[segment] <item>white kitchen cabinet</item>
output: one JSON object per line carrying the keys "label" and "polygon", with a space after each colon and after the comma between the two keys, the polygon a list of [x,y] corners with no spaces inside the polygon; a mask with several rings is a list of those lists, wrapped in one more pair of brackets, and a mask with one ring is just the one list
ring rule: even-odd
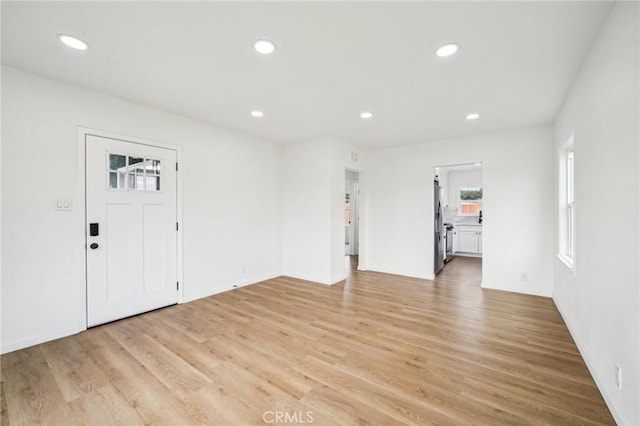
{"label": "white kitchen cabinet", "polygon": [[456,227],[456,234],[454,240],[454,246],[457,239],[457,247],[456,252],[474,254],[482,254],[482,227],[477,225],[460,225]]}
{"label": "white kitchen cabinet", "polygon": [[459,251],[463,252],[476,253],[478,250],[478,243],[477,232],[465,231],[459,231]]}
{"label": "white kitchen cabinet", "polygon": [[454,254],[459,251],[459,241],[457,228],[454,227],[453,232],[453,248],[452,246],[453,254]]}

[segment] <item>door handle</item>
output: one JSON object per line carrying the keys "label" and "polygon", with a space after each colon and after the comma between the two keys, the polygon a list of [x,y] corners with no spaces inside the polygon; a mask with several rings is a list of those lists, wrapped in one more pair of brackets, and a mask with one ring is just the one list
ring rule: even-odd
{"label": "door handle", "polygon": [[100,246],[96,243],[92,243],[91,245],[90,243],[90,248],[95,250],[96,249]]}

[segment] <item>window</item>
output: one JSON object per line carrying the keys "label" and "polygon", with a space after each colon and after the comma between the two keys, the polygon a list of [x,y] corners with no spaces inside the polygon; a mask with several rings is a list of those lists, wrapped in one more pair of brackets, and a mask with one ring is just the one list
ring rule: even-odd
{"label": "window", "polygon": [[120,154],[109,153],[108,158],[108,188],[114,190],[160,191],[161,167],[160,160],[128,156]]}
{"label": "window", "polygon": [[458,214],[461,216],[479,216],[482,209],[482,188],[475,186],[459,186],[459,204]]}
{"label": "window", "polygon": [[567,228],[568,232],[567,245],[567,255],[574,259],[575,245],[575,216],[574,193],[574,152],[572,148],[567,154],[566,163],[567,161],[567,195],[566,199],[567,211]]}
{"label": "window", "polygon": [[569,267],[573,268],[575,259],[575,221],[576,215],[575,210],[575,186],[574,179],[575,161],[573,135],[562,149],[560,153],[559,178],[559,256]]}

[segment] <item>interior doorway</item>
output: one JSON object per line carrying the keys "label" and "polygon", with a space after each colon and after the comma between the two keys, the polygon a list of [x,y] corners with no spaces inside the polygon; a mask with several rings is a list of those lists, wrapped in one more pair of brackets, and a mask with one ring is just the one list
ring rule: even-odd
{"label": "interior doorway", "polygon": [[477,264],[481,266],[483,255],[483,225],[484,215],[483,194],[484,190],[483,179],[483,166],[481,162],[440,166],[434,168],[434,219],[433,224],[434,246],[434,276],[446,269],[448,264],[458,258],[478,258]]}
{"label": "interior doorway", "polygon": [[359,173],[351,170],[345,170],[345,220],[344,224],[345,230],[345,256],[358,256],[359,252]]}

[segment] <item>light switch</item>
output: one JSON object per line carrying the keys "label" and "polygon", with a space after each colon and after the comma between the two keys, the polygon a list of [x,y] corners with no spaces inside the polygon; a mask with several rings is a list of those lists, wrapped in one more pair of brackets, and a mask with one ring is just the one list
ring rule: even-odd
{"label": "light switch", "polygon": [[54,204],[54,210],[59,211],[71,211],[73,206],[72,199],[57,199]]}

